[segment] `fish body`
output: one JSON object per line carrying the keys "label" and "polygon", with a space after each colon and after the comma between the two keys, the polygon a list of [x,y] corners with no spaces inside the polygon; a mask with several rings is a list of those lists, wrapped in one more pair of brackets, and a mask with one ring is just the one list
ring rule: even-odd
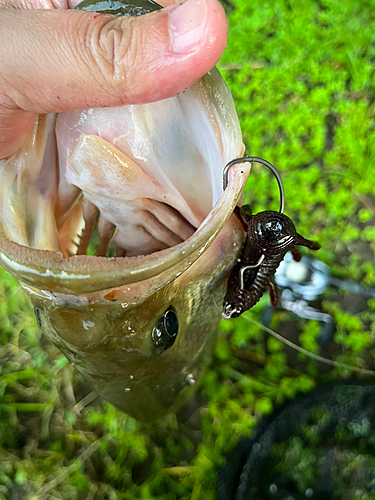
{"label": "fish body", "polygon": [[37,319],[44,333],[67,357],[103,398],[140,420],[152,420],[181,405],[196,387],[209,359],[214,345],[229,273],[240,253],[244,238],[243,226],[232,213],[240,199],[250,168],[250,164],[242,164],[230,171],[228,188],[222,192],[222,171],[228,161],[243,154],[241,132],[230,93],[217,70],[213,70],[179,96],[155,103],[114,108],[79,110],[58,115],[38,116],[31,139],[16,154],[0,162],[1,193],[0,264],[19,280],[35,307]]}

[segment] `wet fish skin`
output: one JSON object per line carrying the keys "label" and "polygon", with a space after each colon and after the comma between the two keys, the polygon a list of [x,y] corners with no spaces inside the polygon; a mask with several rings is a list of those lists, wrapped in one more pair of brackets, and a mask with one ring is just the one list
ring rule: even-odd
{"label": "wet fish skin", "polygon": [[[175,98],[179,108],[181,100],[185,107],[198,107],[197,116],[202,117],[202,108],[210,118],[202,131],[218,148],[214,153],[213,172],[203,175],[196,185],[202,190],[211,176],[212,190],[195,212],[202,223],[193,235],[180,244],[148,255],[120,258],[110,258],[85,255],[74,255],[68,258],[61,250],[66,237],[61,232],[70,230],[77,236],[82,220],[80,205],[83,195],[76,186],[65,211],[56,216],[59,209],[58,166],[53,163],[56,155],[55,132],[56,121],[53,115],[38,116],[30,142],[9,159],[0,161],[0,205],[2,212],[0,223],[0,264],[18,278],[37,310],[37,317],[44,333],[67,357],[102,397],[139,420],[154,420],[179,407],[197,386],[211,356],[221,315],[228,275],[240,252],[244,237],[242,226],[232,213],[241,196],[249,171],[249,164],[231,170],[228,188],[218,199],[223,167],[228,160],[243,154],[240,129],[230,94],[218,72],[214,70],[183,95]],[[153,339],[153,329],[171,306],[177,314],[179,329],[173,345],[163,352],[156,348]],[[130,113],[142,121],[145,108],[148,119],[153,113],[160,117],[160,102],[146,107],[132,107]],[[161,149],[169,154],[166,142]],[[59,121],[64,125],[64,118],[60,114]],[[194,179],[200,173],[194,170]],[[158,136],[163,139],[162,129]]]}
{"label": "wet fish skin", "polygon": [[[32,301],[39,311],[38,315],[44,333],[67,357],[103,398],[140,420],[147,421],[162,417],[167,412],[178,408],[194,391],[210,360],[216,339],[216,330],[221,317],[221,305],[226,289],[228,273],[239,253],[243,240],[241,228],[236,220],[232,219],[223,230],[222,238],[216,240],[200,259],[178,278],[135,304],[127,303],[107,295],[107,300],[97,294],[92,294],[79,299],[85,303],[77,304],[77,297],[67,294],[54,294],[47,297],[29,289]],[[151,333],[157,320],[169,306],[174,306],[179,322],[179,330],[173,347],[159,354],[153,345]]]}

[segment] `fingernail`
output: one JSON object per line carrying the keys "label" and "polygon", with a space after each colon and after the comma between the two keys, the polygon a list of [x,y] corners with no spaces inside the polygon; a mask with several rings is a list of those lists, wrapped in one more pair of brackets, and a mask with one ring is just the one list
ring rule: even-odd
{"label": "fingernail", "polygon": [[188,0],[183,5],[173,6],[169,15],[169,29],[172,47],[172,51],[177,54],[186,54],[192,51],[197,47],[200,46],[200,42],[203,37],[205,31],[207,18],[207,5],[206,0]]}

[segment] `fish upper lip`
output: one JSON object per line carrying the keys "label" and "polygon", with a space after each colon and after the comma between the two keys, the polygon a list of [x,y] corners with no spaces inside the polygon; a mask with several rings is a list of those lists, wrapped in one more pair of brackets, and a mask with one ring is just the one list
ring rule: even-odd
{"label": "fish upper lip", "polygon": [[15,275],[23,283],[29,286],[65,293],[82,294],[100,291],[142,281],[159,275],[164,284],[167,280],[172,281],[193,264],[199,257],[212,243],[232,213],[240,198],[250,170],[250,164],[244,163],[232,168],[229,177],[228,187],[221,195],[216,205],[193,235],[185,241],[173,247],[145,256],[111,258],[82,255],[73,256],[68,259],[64,258],[62,253],[29,248],[18,244],[8,238],[2,220],[0,224],[0,264],[7,270]]}

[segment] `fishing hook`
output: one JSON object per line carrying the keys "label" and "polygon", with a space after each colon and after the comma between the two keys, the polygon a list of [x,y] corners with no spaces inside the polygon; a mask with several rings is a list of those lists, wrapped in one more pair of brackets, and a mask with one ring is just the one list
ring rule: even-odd
{"label": "fishing hook", "polygon": [[278,184],[280,197],[280,204],[279,213],[283,213],[284,209],[285,202],[285,198],[283,184],[280,176],[278,172],[274,166],[270,163],[262,158],[256,157],[242,157],[233,160],[226,164],[223,171],[223,190],[227,189],[228,183],[228,173],[231,167],[236,164],[246,162],[257,163],[261,164],[266,167],[271,171],[275,178]]}

